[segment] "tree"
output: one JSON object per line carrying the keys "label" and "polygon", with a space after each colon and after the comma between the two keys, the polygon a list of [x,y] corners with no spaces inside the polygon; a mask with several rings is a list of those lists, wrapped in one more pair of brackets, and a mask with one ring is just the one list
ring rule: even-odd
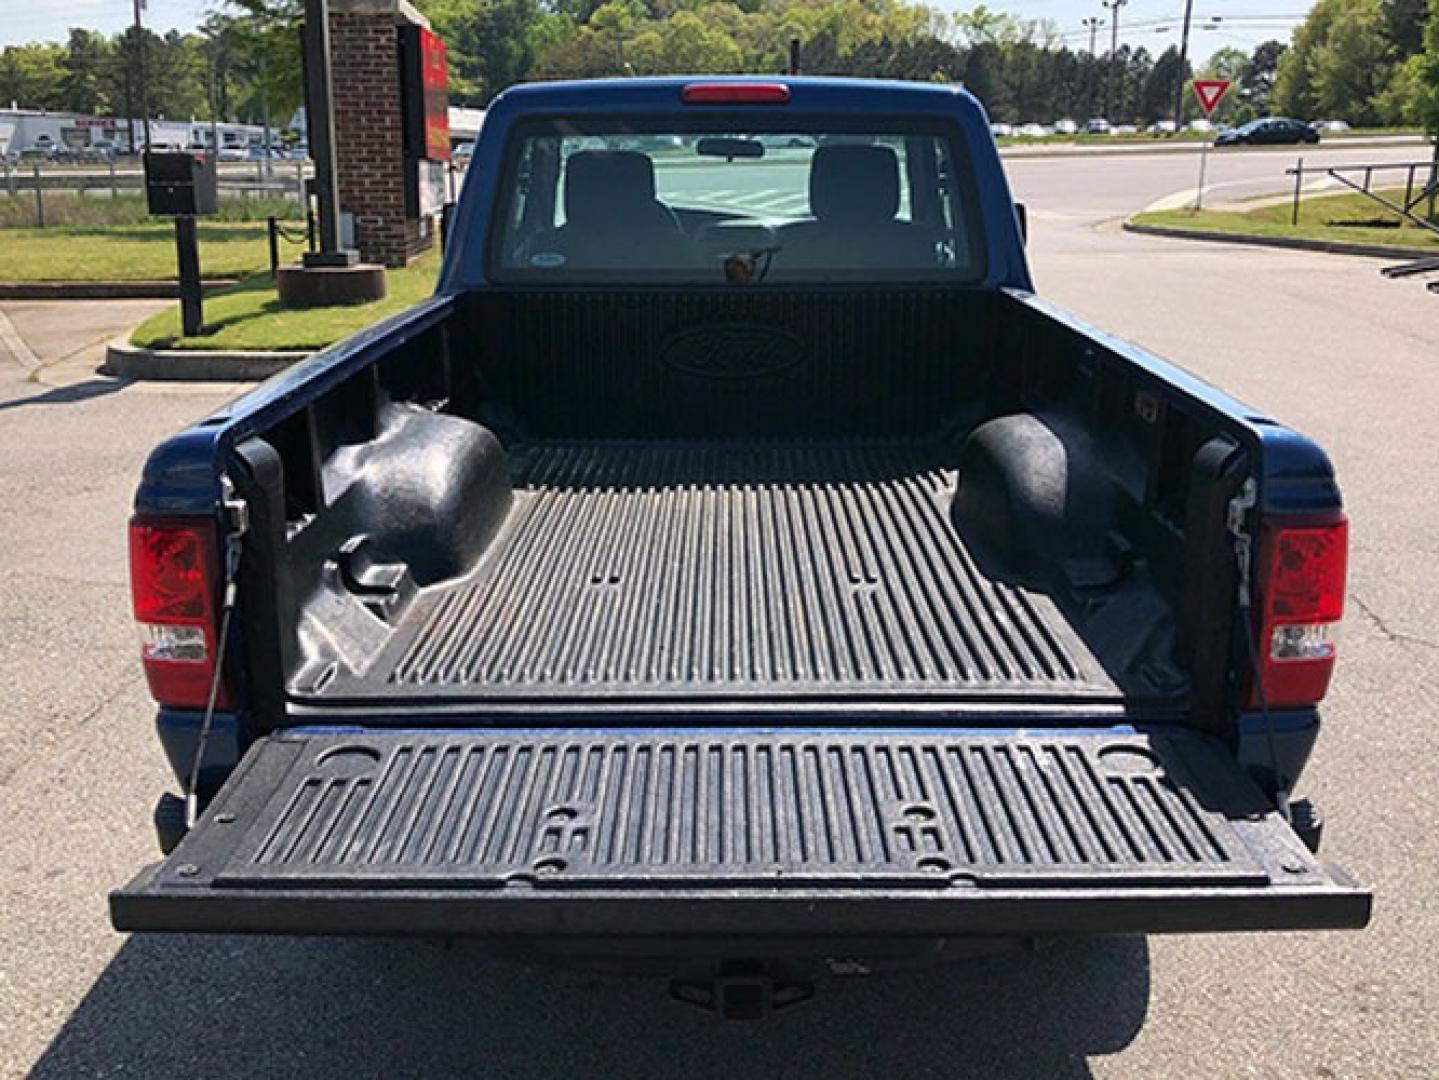
{"label": "tree", "polygon": [[63,109],[65,105],[65,47],[57,44],[36,43],[7,47],[0,51],[0,104],[7,106],[13,101],[22,108],[39,109]]}
{"label": "tree", "polygon": [[1254,116],[1267,114],[1280,62],[1289,47],[1281,42],[1269,39],[1256,47],[1241,78],[1239,96],[1242,106]]}
{"label": "tree", "polygon": [[1189,80],[1191,69],[1187,59],[1182,60],[1177,46],[1171,46],[1161,54],[1143,80],[1140,98],[1140,114],[1146,122],[1172,118],[1176,89],[1181,87]]}
{"label": "tree", "polygon": [[549,11],[537,0],[431,0],[421,5],[432,20],[436,31],[446,43],[450,68],[450,91],[458,103],[482,105],[510,84],[528,77],[540,51],[567,38],[575,28],[570,16]]}
{"label": "tree", "polygon": [[1383,0],[1385,32],[1396,51],[1396,55],[1401,61],[1424,51],[1424,39],[1428,8],[1427,0]]}
{"label": "tree", "polygon": [[1389,37],[1383,0],[1320,0],[1295,33],[1293,46],[1281,59],[1274,93],[1276,108],[1301,118],[1336,117],[1367,125],[1379,122],[1376,98],[1388,86],[1394,74],[1396,51]]}
{"label": "tree", "polygon": [[99,113],[107,111],[115,104],[110,98],[110,77],[112,70],[111,46],[103,35],[86,29],[76,28],[69,31],[64,62],[63,93],[66,108],[83,113]]}
{"label": "tree", "polygon": [[1009,121],[1017,120],[1003,75],[1003,56],[999,46],[992,41],[981,41],[969,50],[965,63],[963,80],[966,87],[985,107],[991,118]]}
{"label": "tree", "polygon": [[1420,73],[1423,90],[1419,111],[1423,122],[1430,135],[1439,140],[1439,0],[1428,0],[1428,18],[1424,36],[1424,49]]}
{"label": "tree", "polygon": [[995,11],[981,5],[968,12],[957,12],[953,18],[954,27],[964,42],[972,46],[987,45],[998,46],[1012,44],[1023,36],[1020,24],[1013,16],[1003,12]]}
{"label": "tree", "polygon": [[298,32],[303,16],[303,0],[222,0],[228,9],[226,16],[230,21],[229,40],[234,51],[236,64],[245,74],[235,91],[233,107],[238,116],[251,121],[260,121],[268,115],[283,123],[301,107],[304,99],[301,54]]}

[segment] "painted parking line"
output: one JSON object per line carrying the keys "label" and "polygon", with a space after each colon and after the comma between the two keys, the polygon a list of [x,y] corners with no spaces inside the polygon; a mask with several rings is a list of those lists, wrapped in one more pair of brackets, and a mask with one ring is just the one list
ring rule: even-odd
{"label": "painted parking line", "polygon": [[673,205],[694,208],[722,210],[746,210],[762,213],[779,213],[786,216],[804,216],[808,211],[808,198],[805,193],[776,189],[763,189],[751,191],[715,190],[678,192],[666,197]]}

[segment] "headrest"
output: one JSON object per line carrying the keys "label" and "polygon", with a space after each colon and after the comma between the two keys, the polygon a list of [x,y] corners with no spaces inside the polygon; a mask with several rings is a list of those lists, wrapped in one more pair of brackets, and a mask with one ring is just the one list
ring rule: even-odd
{"label": "headrest", "polygon": [[899,207],[899,173],[897,155],[889,147],[862,145],[821,146],[813,154],[810,167],[809,188],[811,214],[819,220],[856,224],[875,223],[892,220]]}
{"label": "headrest", "polygon": [[569,157],[566,165],[565,188],[565,219],[570,222],[596,222],[653,203],[656,191],[653,164],[649,156],[633,151],[580,151]]}

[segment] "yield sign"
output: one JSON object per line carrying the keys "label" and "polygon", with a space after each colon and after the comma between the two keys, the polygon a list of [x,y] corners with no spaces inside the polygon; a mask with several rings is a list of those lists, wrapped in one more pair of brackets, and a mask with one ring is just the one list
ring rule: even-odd
{"label": "yield sign", "polygon": [[1210,79],[1212,80],[1194,80],[1192,85],[1196,96],[1206,116],[1210,116],[1232,84],[1229,80]]}

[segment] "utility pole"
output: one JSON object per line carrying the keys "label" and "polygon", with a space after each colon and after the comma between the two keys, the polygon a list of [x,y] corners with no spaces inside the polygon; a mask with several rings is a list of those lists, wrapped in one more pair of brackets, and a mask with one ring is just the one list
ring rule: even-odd
{"label": "utility pole", "polygon": [[1191,25],[1193,0],[1186,0],[1180,50],[1180,54],[1175,95],[1174,122],[1177,133],[1183,126],[1182,118],[1183,110],[1184,91],[1186,80],[1187,56]]}
{"label": "utility pole", "polygon": [[1096,56],[1096,42],[1097,32],[1101,27],[1105,25],[1105,20],[1098,17],[1088,17],[1082,20],[1082,24],[1089,32],[1089,50],[1092,57]]}
{"label": "utility pole", "polygon": [[1111,11],[1111,45],[1109,60],[1111,69],[1106,88],[1106,119],[1111,114],[1114,104],[1114,86],[1116,78],[1116,70],[1115,63],[1117,59],[1118,39],[1120,24],[1120,10],[1127,4],[1128,0],[1102,0],[1102,6]]}
{"label": "utility pole", "polygon": [[[139,100],[142,118],[144,151],[149,152],[151,141],[151,132],[145,66],[146,45],[142,20],[142,14],[146,9],[148,0],[133,0],[133,25],[135,32],[136,60],[136,79],[139,89]],[[130,149],[133,154],[135,150],[133,117],[130,121]]]}
{"label": "utility pole", "polygon": [[219,159],[220,140],[218,124],[219,97],[217,89],[217,63],[212,50],[217,46],[212,38],[211,50],[207,50],[207,93],[210,115],[210,154],[212,161],[218,163]]}
{"label": "utility pole", "polygon": [[273,174],[272,149],[273,145],[270,110],[267,85],[267,71],[264,51],[259,55],[259,86],[263,132],[264,176],[269,179]]}

